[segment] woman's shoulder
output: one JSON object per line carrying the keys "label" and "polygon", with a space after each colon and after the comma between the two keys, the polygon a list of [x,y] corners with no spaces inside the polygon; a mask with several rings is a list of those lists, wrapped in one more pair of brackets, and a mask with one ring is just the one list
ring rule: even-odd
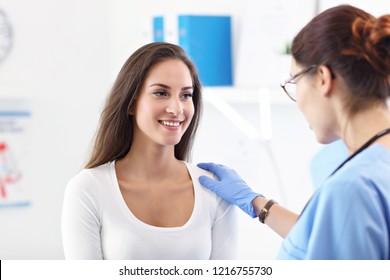
{"label": "woman's shoulder", "polygon": [[231,205],[226,201],[210,190],[202,186],[199,181],[199,177],[202,176],[207,176],[213,179],[217,178],[210,172],[203,169],[192,163],[185,162],[189,171],[193,182],[194,188],[197,188],[202,195],[204,199],[208,201],[210,205],[214,205],[219,208],[223,211],[230,209]]}
{"label": "woman's shoulder", "polygon": [[[198,177],[201,176],[207,176],[211,178],[215,178],[215,176],[210,172],[201,168],[194,164],[193,163],[185,162],[186,165],[191,174],[194,175]],[[195,179],[194,177],[193,179]]]}
{"label": "woman's shoulder", "polygon": [[71,178],[67,184],[66,189],[67,192],[78,192],[82,191],[83,192],[88,191],[92,188],[94,192],[105,182],[110,181],[110,175],[111,163],[107,163],[93,168],[87,168],[83,169],[77,174]]}

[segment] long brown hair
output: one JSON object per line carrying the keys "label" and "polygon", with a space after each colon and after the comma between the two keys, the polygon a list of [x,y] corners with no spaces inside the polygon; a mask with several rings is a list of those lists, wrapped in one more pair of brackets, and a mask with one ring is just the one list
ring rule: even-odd
{"label": "long brown hair", "polygon": [[[384,103],[390,95],[390,85],[389,81],[390,69],[390,15],[385,15],[377,18],[362,10],[349,5],[339,5],[324,11],[311,20],[296,36],[293,41],[291,50],[293,58],[301,65],[307,67],[311,65],[327,65],[336,77],[341,74],[350,89],[351,96],[347,96],[345,104],[347,110],[352,114],[364,109],[374,103]],[[315,72],[315,67],[311,72]]]}
{"label": "long brown hair", "polygon": [[151,68],[155,65],[163,61],[170,59],[182,60],[187,66],[192,77],[193,87],[193,92],[194,114],[190,124],[180,141],[175,147],[175,157],[180,160],[188,160],[200,119],[202,107],[201,92],[201,84],[195,67],[181,47],[173,44],[161,42],[147,44],[137,50],[130,56],[121,69],[108,97],[100,119],[100,125],[97,131],[93,148],[92,153],[85,167],[92,168],[102,164],[123,158],[129,151],[132,145],[133,135],[134,117],[129,113],[133,107],[142,86]]}

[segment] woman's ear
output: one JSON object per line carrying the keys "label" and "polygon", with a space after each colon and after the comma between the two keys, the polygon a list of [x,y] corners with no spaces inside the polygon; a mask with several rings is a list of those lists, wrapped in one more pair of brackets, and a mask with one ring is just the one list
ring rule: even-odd
{"label": "woman's ear", "polygon": [[324,65],[320,65],[318,68],[318,70],[320,78],[321,85],[320,86],[322,90],[323,96],[328,97],[329,97],[332,91],[333,87],[333,76],[331,71],[330,68]]}
{"label": "woman's ear", "polygon": [[132,101],[129,107],[128,112],[129,115],[133,115],[135,114],[136,100],[132,100]]}

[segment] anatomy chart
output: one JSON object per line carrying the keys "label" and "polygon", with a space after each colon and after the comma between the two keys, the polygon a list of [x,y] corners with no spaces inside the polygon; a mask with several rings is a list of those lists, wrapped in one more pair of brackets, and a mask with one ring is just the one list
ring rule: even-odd
{"label": "anatomy chart", "polygon": [[29,134],[29,123],[31,119],[31,110],[29,110],[28,103],[24,100],[8,100],[0,99],[0,208],[19,207],[25,207],[30,205],[29,190],[25,182],[25,172],[27,167],[27,163]]}

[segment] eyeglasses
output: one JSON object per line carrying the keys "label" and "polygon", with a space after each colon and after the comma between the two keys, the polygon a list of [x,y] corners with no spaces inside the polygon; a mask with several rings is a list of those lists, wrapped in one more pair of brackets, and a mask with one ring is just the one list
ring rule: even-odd
{"label": "eyeglasses", "polygon": [[312,69],[313,68],[317,66],[318,65],[312,65],[304,69],[297,73],[280,85],[284,91],[291,100],[296,101],[296,83],[295,79],[301,75],[306,73]]}

